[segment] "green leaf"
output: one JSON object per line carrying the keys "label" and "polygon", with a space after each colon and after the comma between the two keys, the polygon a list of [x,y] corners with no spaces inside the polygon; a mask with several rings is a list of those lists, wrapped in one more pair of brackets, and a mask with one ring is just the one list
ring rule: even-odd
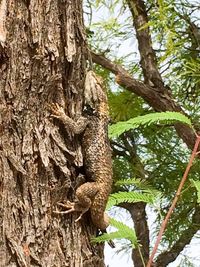
{"label": "green leaf", "polygon": [[146,193],[130,192],[116,192],[118,193],[111,194],[108,201],[107,205],[107,209],[108,209],[113,206],[122,203],[126,202],[129,203],[144,202],[153,204],[151,203],[153,203],[155,199],[155,195],[154,195],[150,193]]}
{"label": "green leaf", "polygon": [[141,126],[155,124],[155,123],[164,124],[168,124],[174,122],[179,122],[192,126],[192,124],[189,118],[182,114],[178,112],[160,112],[156,113],[153,113],[147,114],[143,116],[139,116],[123,122],[119,122],[110,126],[109,129],[109,134],[110,138],[117,137],[128,130],[137,128]]}
{"label": "green leaf", "polygon": [[197,193],[197,203],[200,203],[200,181],[191,180],[195,187],[196,187]]}
{"label": "green leaf", "polygon": [[144,184],[145,183],[147,182],[145,181],[140,180],[142,179],[134,178],[130,178],[132,179],[127,179],[119,180],[114,184],[117,186],[129,185],[133,185],[137,186],[141,188]]}
{"label": "green leaf", "polygon": [[109,241],[115,239],[127,239],[130,241],[133,248],[138,247],[138,241],[136,235],[135,230],[131,228],[125,224],[116,220],[112,218],[110,218],[110,225],[115,227],[117,230],[117,231],[109,233],[106,233],[97,237],[93,237],[92,236],[91,241],[97,243],[101,243],[107,241]]}
{"label": "green leaf", "polygon": [[161,192],[160,192],[151,186],[146,180],[142,180],[138,178],[132,178],[130,179],[119,180],[114,184],[117,186],[123,187],[124,186],[129,186],[133,185],[139,189],[142,190],[143,193],[146,193],[154,195],[155,197],[161,194]]}

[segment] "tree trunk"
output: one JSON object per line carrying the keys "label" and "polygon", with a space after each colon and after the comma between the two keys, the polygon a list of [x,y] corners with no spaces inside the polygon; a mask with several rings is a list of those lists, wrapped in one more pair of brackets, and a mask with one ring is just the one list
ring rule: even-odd
{"label": "tree trunk", "polygon": [[[63,106],[70,117],[75,118],[81,114],[83,101],[84,80],[86,69],[85,51],[87,51],[83,22],[82,0],[49,0],[45,1],[21,0],[1,0],[1,11],[5,16],[1,16],[0,34],[6,38],[5,44],[0,37],[2,46],[0,60],[0,164],[1,168],[0,179],[0,266],[45,266],[71,266],[104,266],[103,259],[103,246],[90,244],[90,236],[96,234],[96,229],[92,224],[88,213],[80,222],[74,223],[77,214],[55,215],[56,203],[68,199],[73,199],[74,191],[77,186],[77,178],[83,162],[79,138],[66,130],[61,123],[51,118],[47,104],[58,103]],[[1,31],[5,25],[8,33]]]}

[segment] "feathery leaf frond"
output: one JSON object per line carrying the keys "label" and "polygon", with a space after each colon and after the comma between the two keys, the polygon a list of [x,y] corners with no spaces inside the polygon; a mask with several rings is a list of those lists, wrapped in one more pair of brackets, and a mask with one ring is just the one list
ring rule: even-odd
{"label": "feathery leaf frond", "polygon": [[144,193],[146,193],[151,194],[155,196],[161,194],[160,192],[149,184],[148,181],[139,179],[140,178],[133,178],[129,179],[119,180],[115,183],[115,185],[120,187],[127,186],[132,186],[132,185],[139,189],[140,190]]}
{"label": "feathery leaf frond", "polygon": [[153,203],[155,199],[155,197],[154,195],[150,193],[146,193],[130,192],[116,192],[118,193],[111,194],[108,201],[107,208],[108,209],[115,205],[126,202],[127,203],[133,203],[140,202]]}
{"label": "feathery leaf frond", "polygon": [[197,193],[197,202],[200,203],[200,181],[191,180],[195,187],[196,187]]}
{"label": "feathery leaf frond", "polygon": [[116,220],[112,218],[110,218],[110,225],[115,227],[117,230],[117,231],[110,233],[106,233],[101,235],[97,237],[93,237],[91,240],[92,242],[101,243],[107,241],[109,241],[115,239],[128,239],[131,243],[133,248],[134,248],[138,246],[137,236],[136,238],[135,230],[131,228],[125,224]]}
{"label": "feathery leaf frond", "polygon": [[147,125],[148,126],[154,123],[165,124],[173,123],[176,122],[180,122],[188,125],[191,126],[192,124],[189,118],[182,114],[178,112],[156,112],[158,113],[153,113],[147,114],[143,116],[139,116],[131,119],[127,121],[121,121],[117,123],[110,126],[109,129],[109,134],[110,138],[117,137],[128,130],[137,128],[141,126]]}

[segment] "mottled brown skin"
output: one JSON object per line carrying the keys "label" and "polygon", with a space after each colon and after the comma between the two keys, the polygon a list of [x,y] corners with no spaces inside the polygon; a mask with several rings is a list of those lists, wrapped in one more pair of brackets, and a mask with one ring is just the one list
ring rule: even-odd
{"label": "mottled brown skin", "polygon": [[[90,104],[92,103],[93,111],[89,114],[85,111],[86,115],[75,122],[65,114],[64,109],[56,104],[51,107],[53,115],[64,123],[66,128],[70,128],[74,133],[79,134],[82,132],[82,148],[84,159],[84,167],[86,172],[87,178],[89,181],[80,186],[76,191],[76,195],[77,201],[73,203],[69,202],[65,205],[60,203],[59,205],[68,209],[67,211],[58,211],[55,213],[69,213],[73,211],[79,211],[82,213],[76,221],[78,221],[85,212],[90,209],[91,217],[93,224],[101,230],[105,230],[109,224],[109,218],[105,212],[108,197],[111,192],[112,184],[112,165],[111,150],[108,137],[108,130],[109,116],[107,98],[99,79],[92,72],[93,83],[96,79],[97,86],[93,86],[91,95],[95,92],[95,99],[91,96]],[[99,90],[96,93],[95,90]],[[87,99],[88,101],[88,94]]]}

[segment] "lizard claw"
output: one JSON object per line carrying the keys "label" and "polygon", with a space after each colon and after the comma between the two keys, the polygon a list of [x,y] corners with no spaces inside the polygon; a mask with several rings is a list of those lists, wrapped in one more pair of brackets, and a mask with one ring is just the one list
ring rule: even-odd
{"label": "lizard claw", "polygon": [[74,221],[77,222],[81,219],[83,214],[81,213],[79,217]]}
{"label": "lizard claw", "polygon": [[63,211],[60,211],[56,210],[52,212],[55,214],[67,214],[72,212],[75,211],[73,208],[72,209]]}
{"label": "lizard claw", "polygon": [[74,205],[75,204],[69,201],[68,200],[66,204],[61,203],[57,203],[57,205],[67,209],[67,210],[62,211],[58,211],[58,210],[53,211],[53,213],[58,214],[65,214],[70,213],[74,211],[76,211]]}
{"label": "lizard claw", "polygon": [[49,111],[52,113],[51,116],[59,119],[60,118],[64,115],[65,115],[64,108],[58,105],[60,104],[57,103],[51,103],[53,104],[49,104],[48,107]]}
{"label": "lizard claw", "polygon": [[58,202],[57,205],[67,209],[67,210],[62,211],[58,211],[58,210],[53,211],[53,213],[58,214],[66,214],[76,211],[82,212],[81,213],[77,219],[74,221],[77,222],[81,219],[83,214],[87,211],[88,211],[89,208],[87,207],[88,208],[83,208],[79,210],[76,209],[75,204],[74,202],[67,201],[67,203],[65,204]]}
{"label": "lizard claw", "polygon": [[69,201],[68,200],[66,204],[65,204],[58,202],[57,205],[62,207],[65,208],[69,209],[73,207],[74,207],[74,203]]}

